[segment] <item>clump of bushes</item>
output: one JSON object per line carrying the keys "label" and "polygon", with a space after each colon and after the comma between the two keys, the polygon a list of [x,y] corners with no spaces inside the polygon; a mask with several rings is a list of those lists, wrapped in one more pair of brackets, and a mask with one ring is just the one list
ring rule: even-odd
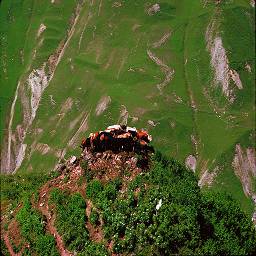
{"label": "clump of bushes", "polygon": [[96,226],[100,224],[99,219],[99,214],[96,210],[92,210],[91,215],[90,213],[90,218],[89,219],[91,224],[95,226]]}
{"label": "clump of bushes", "polygon": [[84,250],[86,244],[89,240],[88,232],[85,226],[87,219],[85,213],[86,205],[84,200],[81,195],[77,193],[70,195],[58,189],[54,189],[51,193],[50,202],[56,206],[57,216],[56,221],[56,225],[58,230],[63,237],[65,244],[67,244],[69,249],[72,250],[80,251]]}
{"label": "clump of bushes", "polygon": [[41,214],[36,210],[32,206],[28,198],[26,198],[23,203],[23,207],[19,211],[16,216],[16,218],[20,225],[21,229],[21,234],[30,245],[30,249],[34,254],[39,255],[59,255],[58,251],[57,251],[54,237],[51,235],[46,233],[45,230],[43,218]]}
{"label": "clump of bushes", "polygon": [[[104,183],[92,176],[88,176],[85,194],[87,199],[92,201],[93,207],[88,221],[86,214],[86,203],[83,197],[78,193],[73,194],[53,188],[49,202],[56,206],[56,224],[58,231],[62,236],[67,248],[78,255],[110,255],[107,246],[111,241],[113,245],[111,253],[130,255],[217,255],[256,255],[256,234],[250,219],[241,209],[236,201],[226,194],[209,191],[201,191],[198,186],[196,177],[183,166],[173,159],[168,158],[157,152],[151,161],[151,166],[150,170],[143,172],[127,185],[127,189],[120,192],[122,181],[118,179]],[[22,234],[31,244],[34,255],[53,255],[57,254],[53,237],[45,234],[42,216],[33,208],[27,199],[17,215],[17,219],[20,223]],[[89,221],[94,226],[99,226],[100,216],[103,222],[100,226],[103,230],[104,236],[101,243],[92,242],[85,224]],[[47,250],[42,250],[47,243]]]}
{"label": "clump of bushes", "polygon": [[205,255],[244,255],[253,254],[256,249],[255,241],[256,237],[255,232],[249,218],[245,215],[234,200],[226,194],[200,191],[195,176],[182,165],[173,159],[169,159],[157,153],[154,158],[151,170],[138,176],[129,185],[128,191],[121,195],[117,193],[119,185],[115,187],[111,182],[104,185],[94,179],[88,184],[87,195],[100,210],[103,218],[104,226],[103,225],[105,239],[109,241],[114,240],[113,252],[119,254],[154,255],[187,254],[192,255],[196,254]]}
{"label": "clump of bushes", "polygon": [[[57,216],[56,220],[56,224],[58,231],[62,236],[65,243],[67,247],[70,251],[76,252],[76,254],[80,256],[87,255],[108,255],[107,250],[103,244],[98,244],[90,240],[88,231],[86,227],[87,218],[85,212],[86,204],[81,194],[77,193],[71,195],[58,189],[54,189],[51,193],[51,197],[50,202],[55,204]],[[91,222],[96,225],[99,220],[98,212],[92,211],[90,218]]]}

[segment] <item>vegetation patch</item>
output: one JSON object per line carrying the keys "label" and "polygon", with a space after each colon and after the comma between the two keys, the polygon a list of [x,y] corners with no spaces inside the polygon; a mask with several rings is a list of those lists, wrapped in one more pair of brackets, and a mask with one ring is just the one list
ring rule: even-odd
{"label": "vegetation patch", "polygon": [[[99,174],[103,169],[90,169],[91,164],[85,165],[83,157],[73,163],[68,160],[59,176],[52,175],[51,180],[42,186],[38,195],[34,194],[33,206],[27,197],[23,197],[23,203],[13,215],[19,224],[21,237],[25,243],[19,247],[12,243],[12,250],[20,251],[23,247],[24,255],[57,255],[61,253],[75,253],[79,255],[107,255],[116,254],[131,255],[169,255],[174,254],[181,255],[185,254],[210,255],[250,255],[255,253],[256,249],[255,241],[256,233],[251,221],[241,209],[238,203],[228,194],[200,189],[196,178],[193,173],[174,159],[165,157],[157,151],[151,158],[149,168],[135,172],[122,164],[114,166],[114,170],[121,169],[110,179],[106,179],[107,172],[111,173],[110,164],[118,154],[114,154],[110,157],[101,159],[107,164],[103,176]],[[86,173],[94,173],[86,180]],[[71,181],[64,181],[68,174]],[[73,187],[79,180],[80,186]],[[71,186],[72,178],[76,182]],[[10,227],[7,222],[6,231]],[[123,152],[118,153],[124,157]],[[80,164],[85,169],[82,171]],[[127,175],[128,171],[132,175]]]}
{"label": "vegetation patch", "polygon": [[44,220],[41,214],[37,210],[33,208],[28,198],[23,202],[23,206],[17,214],[16,218],[20,225],[21,229],[21,234],[29,244],[29,252],[27,248],[25,251],[25,255],[27,255],[26,252],[34,253],[37,255],[59,255],[59,254],[56,248],[55,241],[54,237],[51,235],[46,233]]}

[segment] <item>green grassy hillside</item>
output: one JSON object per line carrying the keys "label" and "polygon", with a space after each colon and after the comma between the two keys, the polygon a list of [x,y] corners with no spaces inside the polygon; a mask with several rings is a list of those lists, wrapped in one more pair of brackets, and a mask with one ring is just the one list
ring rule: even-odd
{"label": "green grassy hillside", "polygon": [[[36,172],[47,171],[55,166],[61,158],[77,153],[81,138],[90,132],[118,122],[127,123],[131,126],[146,127],[153,136],[153,144],[163,152],[184,162],[189,155],[193,155],[197,160],[196,173],[200,179],[206,171],[214,176],[213,181],[207,178],[201,182],[206,186],[210,185],[219,190],[229,190],[240,200],[247,211],[252,212],[252,204],[249,199],[245,199],[242,185],[232,166],[237,144],[241,144],[243,150],[254,147],[255,103],[255,93],[254,80],[255,74],[254,7],[246,0],[209,1],[205,0],[173,0],[159,1],[154,11],[153,2],[141,0],[104,1],[100,0],[82,1],[68,0],[43,1],[33,0],[19,0],[13,1],[3,0],[0,7],[1,55],[1,122],[2,138],[1,171],[6,172],[21,171],[26,170]],[[250,192],[254,192],[251,184]]]}

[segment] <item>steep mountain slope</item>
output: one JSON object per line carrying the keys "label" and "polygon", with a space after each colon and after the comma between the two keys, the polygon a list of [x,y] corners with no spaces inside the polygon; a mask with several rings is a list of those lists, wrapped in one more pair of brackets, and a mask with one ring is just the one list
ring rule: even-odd
{"label": "steep mountain slope", "polygon": [[10,173],[19,170],[43,171],[54,168],[60,159],[76,152],[81,139],[88,130],[97,130],[108,124],[120,122],[147,128],[153,136],[155,145],[165,153],[191,165],[201,179],[200,186],[213,184],[216,189],[227,190],[240,200],[246,210],[251,211],[252,205],[249,200],[244,200],[243,187],[247,196],[252,196],[255,182],[255,153],[254,149],[255,101],[254,75],[255,77],[254,26],[255,19],[253,1],[241,0],[209,1],[205,0],[187,1],[174,0],[154,2],[144,1],[104,1],[21,0],[17,1],[2,1],[0,8],[1,16],[1,88],[1,127],[3,131],[1,139],[1,171]]}

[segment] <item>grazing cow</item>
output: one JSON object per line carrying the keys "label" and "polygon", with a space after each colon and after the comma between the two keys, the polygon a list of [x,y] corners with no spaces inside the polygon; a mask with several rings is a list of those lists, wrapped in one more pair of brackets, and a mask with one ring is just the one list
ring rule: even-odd
{"label": "grazing cow", "polygon": [[122,130],[122,127],[119,125],[111,125],[113,126],[108,126],[106,130],[104,131],[111,131]]}
{"label": "grazing cow", "polygon": [[134,146],[134,142],[133,137],[130,132],[125,132],[125,133],[118,135],[117,138],[118,146],[119,150],[130,151],[132,151]]}
{"label": "grazing cow", "polygon": [[116,138],[126,138],[126,139],[131,137],[131,134],[127,132],[125,132],[116,136],[118,137]]}
{"label": "grazing cow", "polygon": [[154,153],[154,148],[152,146],[148,145],[148,143],[143,140],[139,140],[135,142],[135,144],[134,151],[138,153],[144,153],[142,154],[146,153],[146,154],[150,152],[153,153]]}
{"label": "grazing cow", "polygon": [[115,152],[126,151],[135,151],[139,152],[140,150],[145,152],[146,151],[152,151],[152,148],[148,144],[152,139],[150,135],[144,130],[138,130],[134,127],[128,127],[125,125],[113,125],[106,128],[106,130],[93,133],[91,133],[87,139],[82,140],[81,147],[84,151],[85,148],[90,148],[94,151],[102,151],[111,150]]}
{"label": "grazing cow", "polygon": [[135,138],[137,134],[137,129],[134,127],[127,127],[126,130],[128,132],[132,135],[133,138]]}
{"label": "grazing cow", "polygon": [[101,149],[100,140],[100,135],[99,137],[100,132],[94,132],[96,133],[91,133],[89,136],[90,141],[90,145],[93,150],[97,151]]}
{"label": "grazing cow", "polygon": [[99,136],[100,136],[100,141],[101,147],[103,151],[112,149],[114,138],[113,140],[113,136],[112,132],[110,132],[102,131]]}
{"label": "grazing cow", "polygon": [[152,138],[146,131],[142,130],[138,130],[137,134],[136,135],[136,136],[138,140],[142,140],[148,143],[152,140]]}
{"label": "grazing cow", "polygon": [[125,133],[126,131],[126,125],[114,125],[107,127],[108,128],[104,131],[108,132],[111,132],[115,135],[119,135]]}
{"label": "grazing cow", "polygon": [[87,139],[83,138],[80,146],[82,148],[83,152],[86,146],[86,140]]}
{"label": "grazing cow", "polygon": [[91,146],[90,141],[90,137],[85,139],[84,137],[83,139],[80,146],[82,148],[83,152],[85,148],[89,148]]}

